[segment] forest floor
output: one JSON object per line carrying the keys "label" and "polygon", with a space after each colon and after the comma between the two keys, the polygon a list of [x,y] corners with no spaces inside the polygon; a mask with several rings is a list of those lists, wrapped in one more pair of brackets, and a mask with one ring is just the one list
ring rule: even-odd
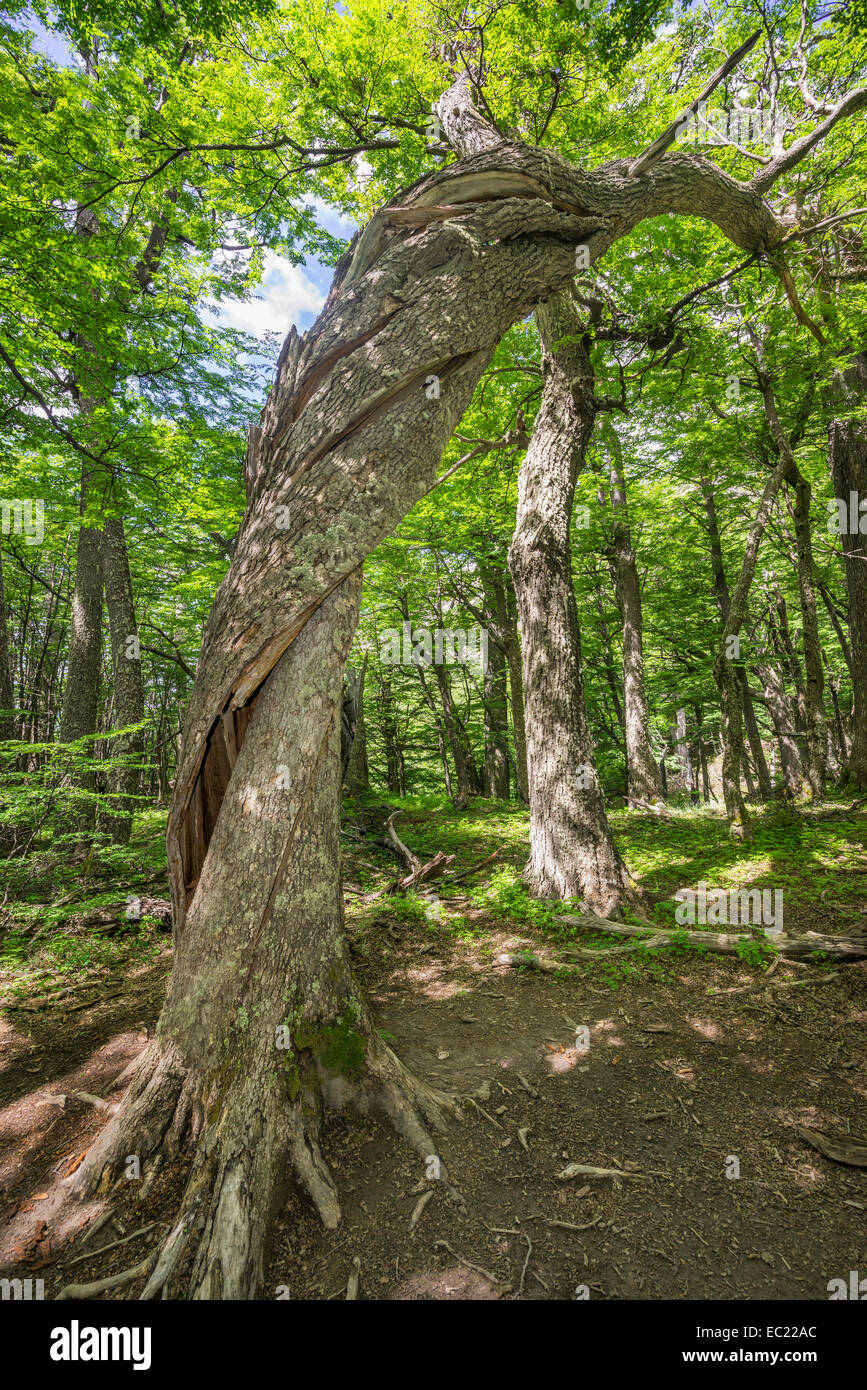
{"label": "forest floor", "polygon": [[[828,1299],[828,1282],[867,1268],[867,1170],[830,1160],[806,1144],[796,1125],[850,1141],[867,1141],[867,963],[837,966],[781,964],[766,982],[767,959],[749,938],[740,956],[720,957],[690,948],[615,956],[549,975],[497,964],[501,952],[606,943],[606,937],[556,921],[564,907],[529,900],[519,878],[527,847],[527,813],[481,800],[459,814],[443,803],[404,800],[398,833],[422,860],[444,849],[460,873],[496,851],[498,858],[440,893],[439,907],[412,896],[374,896],[395,876],[395,860],[368,839],[346,839],[347,932],[355,968],[383,1035],[411,1069],[469,1100],[439,1145],[462,1205],[385,1124],[347,1112],[327,1119],[323,1149],[339,1190],[344,1217],[338,1232],[325,1232],[303,1195],[292,1190],[282,1215],[267,1275],[265,1297],[342,1298],[357,1257],[361,1298]],[[125,857],[69,866],[36,865],[7,914],[0,950],[0,1273],[44,1278],[47,1299],[67,1284],[105,1277],[140,1260],[175,1212],[183,1182],[182,1164],[162,1169],[147,1196],[132,1182],[87,1255],[69,1231],[52,1231],[39,1209],[82,1158],[121,1093],[116,1078],[143,1046],[158,1017],[171,960],[170,939],[151,916],[129,923],[122,909],[128,896],[164,895],[160,816],[149,814]],[[614,834],[634,875],[650,895],[652,920],[673,925],[673,891],[705,881],[713,887],[783,887],[786,930],[863,934],[867,904],[867,813],[816,822],[777,807],[758,813],[756,841],[747,849],[731,846],[720,812],[703,808],[654,815],[613,811]],[[558,1177],[570,1163],[608,1169],[614,1176]],[[103,1254],[101,1248],[145,1228],[140,1236]],[[577,1030],[587,1028],[590,1046],[576,1046]],[[788,991],[775,988],[785,979],[806,983]]]}

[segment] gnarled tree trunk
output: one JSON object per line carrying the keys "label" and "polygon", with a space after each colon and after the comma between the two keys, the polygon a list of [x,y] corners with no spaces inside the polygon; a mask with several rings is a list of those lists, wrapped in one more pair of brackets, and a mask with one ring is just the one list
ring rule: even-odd
{"label": "gnarled tree trunk", "polygon": [[[447,1102],[408,1074],[374,1029],[352,981],[342,943],[337,817],[342,670],[352,635],[363,559],[432,485],[439,457],[499,339],[513,322],[570,283],[576,243],[587,244],[591,262],[645,217],[675,211],[709,217],[750,250],[779,241],[784,231],[755,187],[738,183],[695,155],[666,155],[636,172],[622,160],[588,174],[550,152],[506,142],[480,120],[461,81],[438,104],[448,139],[467,157],[424,178],[373,217],[342,262],[324,310],[308,334],[287,338],[261,423],[250,432],[247,463],[248,504],[234,556],[209,616],[183,736],[167,839],[175,928],[175,971],[164,1014],[121,1105],[73,1178],[79,1194],[107,1188],[130,1153],[151,1161],[188,1143],[192,1165],[179,1225],[166,1242],[146,1294],[169,1288],[185,1243],[192,1256],[189,1288],[195,1297],[244,1298],[260,1292],[269,1235],[284,1183],[293,1175],[306,1186],[328,1225],[337,1221],[337,1200],[318,1148],[319,1108],[329,1103],[382,1109],[420,1153],[434,1153],[427,1125],[441,1119]],[[629,882],[604,825],[598,782],[585,803],[573,805],[582,844],[599,837],[581,875],[601,911],[619,901]],[[570,755],[590,757],[579,672],[571,657],[568,680],[542,669],[577,734]],[[568,551],[554,579],[560,617],[570,623]],[[551,662],[559,657],[578,628],[556,631]],[[541,614],[530,611],[531,641],[538,647]],[[561,805],[556,825],[571,829]],[[577,772],[568,755],[559,771]],[[762,170],[763,188],[777,175]]]}

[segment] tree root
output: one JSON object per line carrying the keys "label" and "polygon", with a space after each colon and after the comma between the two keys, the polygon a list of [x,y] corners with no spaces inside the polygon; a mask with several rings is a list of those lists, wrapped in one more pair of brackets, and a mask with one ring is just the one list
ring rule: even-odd
{"label": "tree root", "polygon": [[135,1281],[149,1274],[158,1257],[158,1248],[154,1248],[146,1258],[137,1265],[114,1275],[86,1284],[72,1284],[65,1287],[58,1293],[56,1301],[87,1299],[95,1297],[99,1294]]}
{"label": "tree root", "polygon": [[322,1105],[384,1115],[426,1163],[425,1176],[442,1179],[453,1201],[464,1204],[460,1193],[452,1186],[430,1131],[446,1129],[447,1118],[461,1118],[460,1102],[413,1075],[372,1029],[366,1036],[366,1057],[359,1074],[335,1076],[310,1060],[300,1073],[300,1087],[291,1098],[274,1080],[273,1056],[261,1059],[261,1065],[235,1069],[228,1084],[212,1082],[207,1094],[172,1045],[154,1041],[140,1058],[125,1098],[70,1183],[73,1195],[82,1200],[125,1183],[123,1167],[133,1154],[151,1174],[158,1163],[192,1149],[192,1165],[175,1223],[161,1245],[134,1271],[91,1286],[93,1292],[65,1295],[87,1297],[146,1274],[142,1300],[171,1297],[172,1284],[183,1275],[191,1299],[249,1299],[259,1297],[264,1283],[269,1237],[293,1174],[316,1208],[325,1227],[333,1230],[341,1220],[338,1193],[319,1146]]}

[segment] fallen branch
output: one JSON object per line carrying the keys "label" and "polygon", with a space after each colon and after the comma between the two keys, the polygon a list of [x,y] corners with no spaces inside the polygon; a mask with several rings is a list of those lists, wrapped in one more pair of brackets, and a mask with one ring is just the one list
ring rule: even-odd
{"label": "fallen branch", "polygon": [[848,1166],[867,1167],[867,1143],[838,1139],[798,1125],[794,1127],[796,1132],[806,1143],[831,1160]]}
{"label": "fallen branch", "polygon": [[[599,918],[592,914],[579,916],[566,916],[556,919],[560,923],[588,928],[616,936],[640,937],[651,931],[651,938],[643,943],[646,949],[659,949],[661,945],[682,943],[722,954],[737,954],[739,945],[754,939],[776,951],[784,958],[809,957],[820,951],[834,959],[855,961],[867,958],[867,938],[851,937],[833,937],[807,931],[802,937],[793,937],[783,933],[773,937],[765,936],[754,937],[748,929],[742,932],[723,933],[689,930],[685,928],[640,927]],[[569,954],[569,948],[564,948],[564,954]]]}
{"label": "fallen branch", "polygon": [[461,1257],[445,1239],[434,1242],[434,1249],[445,1248],[461,1264],[479,1273],[498,1289],[505,1292],[511,1288],[511,1284],[505,1284],[493,1273]]}
{"label": "fallen branch", "polygon": [[497,858],[500,850],[496,850],[486,857],[470,868],[456,874],[449,874],[445,875],[445,880],[449,883],[455,883],[473,874],[483,867]]}
{"label": "fallen branch", "polygon": [[666,1175],[653,1172],[649,1173],[625,1171],[618,1169],[609,1169],[572,1163],[555,1175],[558,1180],[570,1180],[577,1177],[615,1179],[646,1180],[654,1176],[666,1176]]}
{"label": "fallen branch", "polygon": [[393,881],[378,896],[390,895],[399,892],[405,892],[437,877],[456,859],[455,854],[447,855],[442,851],[438,851],[434,858],[424,864],[398,837],[393,825],[393,821],[399,810],[387,819],[385,826],[393,851],[405,860],[410,871],[406,877]]}
{"label": "fallen branch", "polygon": [[867,803],[867,795],[854,800],[848,807],[835,809],[823,812],[813,812],[805,811],[801,813],[805,818],[815,822],[846,818]]}
{"label": "fallen branch", "polygon": [[820,987],[835,979],[839,978],[841,972],[833,971],[826,975],[811,979],[786,980],[769,982],[765,980],[758,983],[721,990],[712,991],[710,997],[718,998],[723,997],[764,992],[766,990],[782,990],[799,987]]}

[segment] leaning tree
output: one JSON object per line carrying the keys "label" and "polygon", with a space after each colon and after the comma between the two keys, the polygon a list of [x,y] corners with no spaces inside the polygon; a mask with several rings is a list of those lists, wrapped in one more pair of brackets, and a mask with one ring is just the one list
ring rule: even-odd
{"label": "leaning tree", "polygon": [[213,602],[185,727],[167,836],[175,925],[175,965],[157,1033],[135,1066],[126,1096],[72,1181],[80,1197],[107,1192],[132,1153],[146,1166],[184,1150],[193,1158],[179,1215],[144,1292],[169,1292],[187,1255],[191,1297],[247,1299],[261,1293],[269,1234],[291,1175],[302,1183],[329,1227],[340,1219],[336,1191],[318,1146],[323,1107],[351,1105],[384,1114],[423,1156],[437,1152],[428,1126],[440,1126],[456,1104],[409,1073],[376,1032],[353,978],[344,944],[338,837],[342,673],[356,623],[362,562],[432,484],[439,458],[497,344],[511,324],[570,284],[581,245],[592,263],[643,219],[672,214],[710,218],[738,248],[772,254],[794,223],[776,216],[763,196],[842,117],[867,103],[867,90],[849,94],[813,131],[763,167],[751,183],[739,182],[696,153],[669,153],[674,126],[637,160],[619,159],[587,172],[548,150],[502,138],[478,115],[463,79],[437,103],[442,124],[459,160],[417,182],[374,214],[339,265],[325,308],[310,331],[287,337],[269,400],[250,436],[246,463],[247,507],[230,570]]}

